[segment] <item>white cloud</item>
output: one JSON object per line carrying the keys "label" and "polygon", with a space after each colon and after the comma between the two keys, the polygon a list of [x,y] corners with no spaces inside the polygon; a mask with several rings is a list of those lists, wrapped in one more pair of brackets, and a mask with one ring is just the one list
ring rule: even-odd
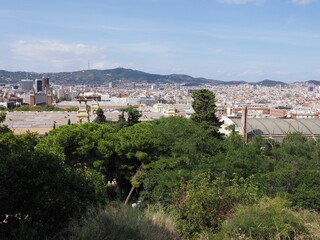
{"label": "white cloud", "polygon": [[89,60],[91,69],[107,69],[119,67],[138,68],[142,66],[148,67],[156,62],[166,62],[171,58],[170,49],[166,46],[153,43],[144,42],[114,43],[101,46],[94,46],[81,43],[72,44],[54,40],[30,40],[24,41],[20,40],[10,44],[11,61],[21,70],[21,65],[25,69],[30,71],[45,72],[49,72],[72,71],[76,70],[87,69]]}
{"label": "white cloud", "polygon": [[106,60],[106,47],[89,46],[81,43],[73,44],[69,44],[51,40],[27,41],[20,41],[22,40],[13,42],[10,46],[11,53],[13,58],[22,65],[27,64],[31,67],[34,66],[35,70],[39,71],[52,70],[52,71],[77,70],[85,68],[88,60],[92,61],[92,67],[99,67],[104,68],[110,66],[116,65]]}
{"label": "white cloud", "polygon": [[300,5],[304,5],[309,4],[315,1],[313,0],[290,0],[294,3]]}
{"label": "white cloud", "polygon": [[264,0],[216,0],[219,2],[229,4],[239,4],[254,3],[260,3]]}
{"label": "white cloud", "polygon": [[56,41],[34,41],[30,42],[24,41],[17,41],[11,44],[11,50],[15,57],[22,59],[48,60],[48,61],[60,59],[64,58],[65,60],[89,56],[98,52],[103,49],[92,46],[88,46],[84,44],[78,43],[80,44],[67,44]]}

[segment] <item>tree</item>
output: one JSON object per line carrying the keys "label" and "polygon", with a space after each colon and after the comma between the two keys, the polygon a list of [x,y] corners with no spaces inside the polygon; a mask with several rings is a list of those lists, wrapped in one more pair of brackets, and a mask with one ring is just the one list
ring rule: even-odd
{"label": "tree", "polygon": [[118,117],[117,128],[120,129],[124,128],[126,125],[126,120],[124,114],[125,111],[123,109],[121,113]]}
{"label": "tree", "polygon": [[103,124],[91,123],[79,124],[81,125],[75,124],[62,126],[49,132],[47,136],[41,139],[40,143],[37,146],[37,148],[47,147],[57,153],[64,153],[65,157],[65,162],[71,166],[74,166],[86,168],[90,168],[93,166],[93,162],[99,160],[105,160],[110,159],[114,151],[114,145],[116,141],[116,137],[114,133],[114,129],[111,127]]}
{"label": "tree", "polygon": [[0,123],[4,122],[6,118],[6,112],[2,112],[4,111],[0,112]]}
{"label": "tree", "polygon": [[205,129],[209,131],[212,135],[216,137],[220,137],[220,133],[218,131],[220,127],[222,124],[217,117],[215,113],[216,111],[215,97],[214,93],[207,89],[200,89],[202,90],[197,90],[192,92],[192,97],[194,101],[193,100],[192,106],[195,112],[191,117],[192,120],[198,123]]}
{"label": "tree", "polygon": [[139,119],[142,115],[139,111],[130,106],[127,110],[128,114],[127,126],[131,126],[135,124],[140,122]]}
{"label": "tree", "polygon": [[11,132],[10,128],[6,125],[1,124],[5,121],[6,117],[6,112],[0,112],[0,133],[2,133]]}
{"label": "tree", "polygon": [[19,155],[13,154],[0,156],[0,239],[46,239],[51,236],[62,230],[73,217],[77,217],[86,210],[87,206],[93,204],[104,204],[106,198],[107,188],[104,177],[100,174],[91,170],[74,169],[63,163],[62,155],[54,153],[48,149],[39,149],[32,152]]}
{"label": "tree", "polygon": [[104,114],[103,110],[100,108],[96,111],[97,117],[95,121],[97,123],[105,123],[106,121],[106,116]]}
{"label": "tree", "polygon": [[[119,115],[118,122],[118,128],[120,129],[124,127],[132,126],[135,124],[140,122],[139,119],[142,115],[140,112],[131,106],[129,108],[125,109],[123,109],[121,114]],[[128,116],[127,119],[127,121],[124,114],[126,111]]]}

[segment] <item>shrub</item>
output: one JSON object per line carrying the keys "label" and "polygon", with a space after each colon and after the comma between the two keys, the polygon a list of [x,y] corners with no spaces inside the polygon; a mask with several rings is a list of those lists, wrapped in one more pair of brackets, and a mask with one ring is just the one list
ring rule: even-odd
{"label": "shrub", "polygon": [[72,217],[76,217],[85,211],[88,205],[98,203],[104,202],[106,198],[105,193],[109,190],[104,187],[103,178],[96,173],[88,170],[73,169],[65,165],[60,155],[47,151],[47,152],[38,150],[32,153],[21,155],[13,155],[0,158],[0,239],[44,239],[53,235],[57,232],[64,228]]}
{"label": "shrub", "polygon": [[287,169],[283,168],[269,173],[260,175],[256,178],[260,186],[265,192],[269,197],[282,196],[286,196],[292,203],[294,205],[299,207],[317,210],[320,210],[320,190],[319,186],[320,172],[316,170],[307,170]]}
{"label": "shrub", "polygon": [[244,206],[242,205],[238,207],[234,215],[232,216],[223,224],[221,232],[211,237],[211,239],[253,239],[258,240],[271,239],[317,239],[314,234],[310,232],[311,228],[307,225],[311,223],[318,226],[319,226],[319,217],[316,213],[296,212],[289,208],[289,202],[281,198],[276,198],[272,199],[264,198],[258,203],[250,206]]}
{"label": "shrub", "polygon": [[219,231],[222,223],[235,205],[240,203],[245,204],[255,201],[257,194],[257,189],[255,185],[251,183],[251,179],[245,180],[241,178],[236,178],[232,180],[225,179],[224,177],[217,177],[212,180],[207,174],[200,174],[187,184],[185,191],[180,198],[176,206],[176,210],[175,212],[177,229],[181,237],[192,239],[196,239],[201,232],[206,231],[214,233]]}

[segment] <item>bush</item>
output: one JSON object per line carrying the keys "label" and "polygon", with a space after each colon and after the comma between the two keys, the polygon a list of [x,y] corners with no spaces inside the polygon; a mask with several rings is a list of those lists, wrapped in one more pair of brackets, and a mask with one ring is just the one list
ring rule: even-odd
{"label": "bush", "polygon": [[[239,206],[234,215],[229,218],[223,225],[220,233],[213,236],[209,239],[253,239],[258,240],[271,239],[318,239],[312,231],[315,225],[318,227],[320,223],[319,214],[307,212],[306,211],[296,212],[289,208],[289,202],[280,198],[268,199],[270,198],[263,198],[259,203],[249,206]],[[309,223],[314,226],[310,228]]]}
{"label": "bush", "polygon": [[158,221],[159,217],[152,219],[150,218],[156,215],[150,213],[147,215],[141,210],[127,206],[117,204],[113,204],[103,209],[95,208],[90,209],[86,215],[79,221],[72,221],[68,230],[69,240],[89,240],[93,239],[98,240],[124,240],[128,239],[147,240],[155,240],[153,239],[165,240],[176,239],[174,232],[170,229],[166,229],[165,225]]}
{"label": "bush", "polygon": [[0,239],[44,239],[54,234],[64,228],[71,218],[78,216],[85,211],[88,205],[105,202],[105,195],[106,191],[102,176],[88,170],[73,169],[64,164],[61,156],[48,151],[46,152],[38,150],[34,152],[22,155],[11,155],[0,158]]}
{"label": "bush", "polygon": [[196,239],[202,231],[214,233],[219,231],[222,223],[237,203],[246,204],[255,201],[257,194],[257,190],[256,186],[252,184],[250,179],[246,180],[236,178],[232,180],[225,179],[224,177],[217,177],[212,180],[208,175],[200,174],[187,184],[185,191],[180,198],[175,211],[177,231],[179,232],[181,237],[192,239]]}
{"label": "bush", "polygon": [[264,174],[259,175],[256,179],[258,180],[260,186],[265,192],[269,197],[284,196],[290,200],[296,206],[309,209],[320,210],[320,190],[319,186],[320,172],[316,170],[307,170],[287,169],[283,168],[270,173]]}

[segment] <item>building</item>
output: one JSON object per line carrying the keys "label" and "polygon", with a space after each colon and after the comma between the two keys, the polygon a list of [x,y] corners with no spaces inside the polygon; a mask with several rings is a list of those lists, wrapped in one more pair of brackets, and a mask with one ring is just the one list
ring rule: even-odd
{"label": "building", "polygon": [[248,140],[254,136],[259,135],[265,138],[272,139],[278,141],[282,141],[283,139],[288,133],[299,132],[308,137],[316,138],[320,136],[320,119],[290,119],[268,118],[248,118],[245,125],[243,123],[243,119],[239,118],[224,117],[221,119],[225,122],[221,127],[220,132],[227,135],[231,133],[230,132],[227,127],[231,125],[235,125],[235,130],[245,137],[247,136]]}
{"label": "building", "polygon": [[34,85],[34,89],[36,93],[41,92],[43,87],[43,83],[42,79],[35,79]]}
{"label": "building", "polygon": [[84,123],[91,121],[89,119],[89,114],[87,110],[87,101],[89,100],[82,98],[80,99],[78,99],[79,105],[79,110],[77,112],[77,116],[76,114],[77,119],[77,123],[81,124]]}
{"label": "building", "polygon": [[53,99],[51,91],[46,92],[48,93],[40,92],[36,92],[32,90],[28,93],[24,95],[24,102],[27,103],[32,106],[37,105],[52,105],[53,103]]}
{"label": "building", "polygon": [[22,90],[29,91],[33,89],[34,82],[33,80],[25,79],[23,80],[21,80],[20,83],[20,87]]}
{"label": "building", "polygon": [[42,80],[42,90],[43,92],[47,90],[49,87],[49,78],[45,77],[43,77]]}

